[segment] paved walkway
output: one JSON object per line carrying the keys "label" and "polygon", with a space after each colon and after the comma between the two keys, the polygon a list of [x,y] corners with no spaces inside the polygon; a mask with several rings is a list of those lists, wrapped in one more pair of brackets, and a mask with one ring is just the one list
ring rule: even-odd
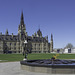
{"label": "paved walkway", "polygon": [[[0,75],[61,75],[59,74],[52,74],[40,73],[31,72],[23,70],[21,68],[20,62],[6,62],[4,63],[0,63]],[[62,74],[65,75],[69,75],[67,74]]]}
{"label": "paved walkway", "polygon": [[[0,75],[43,75],[41,74],[43,73],[36,73],[23,70],[21,68],[20,62],[7,62],[3,63],[0,63]],[[48,74],[43,74],[44,75],[50,75]]]}

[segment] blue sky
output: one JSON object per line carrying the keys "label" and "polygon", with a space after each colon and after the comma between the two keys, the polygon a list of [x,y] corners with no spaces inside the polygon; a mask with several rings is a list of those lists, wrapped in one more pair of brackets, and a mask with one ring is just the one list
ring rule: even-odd
{"label": "blue sky", "polygon": [[43,36],[47,36],[48,34],[48,39],[50,43],[51,33],[53,34],[54,44],[54,48],[61,48],[65,47],[66,44],[71,43],[75,46],[75,0],[0,0],[0,33],[1,31],[4,35],[7,28],[9,32],[9,34],[14,33],[16,35],[18,32],[18,26],[20,23],[21,13],[23,9],[24,16],[24,20],[26,25],[26,30],[28,33],[28,35],[30,35],[34,34],[35,31],[36,33],[39,28],[39,24],[40,26],[40,28],[42,32]]}

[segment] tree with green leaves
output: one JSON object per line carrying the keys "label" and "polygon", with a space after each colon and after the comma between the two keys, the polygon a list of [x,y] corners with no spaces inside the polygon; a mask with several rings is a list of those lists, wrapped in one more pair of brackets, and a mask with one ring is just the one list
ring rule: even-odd
{"label": "tree with green leaves", "polygon": [[68,43],[65,48],[73,48],[73,45],[70,43]]}

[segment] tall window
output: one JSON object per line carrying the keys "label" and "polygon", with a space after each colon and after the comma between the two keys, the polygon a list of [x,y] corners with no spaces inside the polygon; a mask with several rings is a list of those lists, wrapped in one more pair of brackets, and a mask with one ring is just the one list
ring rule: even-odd
{"label": "tall window", "polygon": [[1,50],[1,45],[0,48]]}
{"label": "tall window", "polygon": [[11,46],[11,43],[10,44]]}
{"label": "tall window", "polygon": [[36,47],[36,44],[35,45]]}
{"label": "tall window", "polygon": [[16,47],[13,49],[16,50]]}
{"label": "tall window", "polygon": [[11,46],[10,49],[11,51]]}
{"label": "tall window", "polygon": [[39,45],[40,47],[40,44]]}
{"label": "tall window", "polygon": [[13,44],[16,45],[16,43]]}

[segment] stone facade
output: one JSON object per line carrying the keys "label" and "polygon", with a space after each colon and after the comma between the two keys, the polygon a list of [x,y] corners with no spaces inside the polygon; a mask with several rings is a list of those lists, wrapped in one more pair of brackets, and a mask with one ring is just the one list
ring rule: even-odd
{"label": "stone facade", "polygon": [[[34,33],[34,35],[30,36],[29,37],[26,31],[26,28],[24,22],[23,12],[22,11],[20,24],[18,28],[18,34],[17,35],[13,35],[13,32],[12,35],[9,35],[8,31],[7,29],[5,35],[1,33],[0,34],[0,53],[21,53],[26,49],[28,49],[30,52],[35,53],[46,53],[50,52],[50,48],[52,52],[53,48],[53,38],[52,38],[51,39],[51,44],[48,42],[48,36],[44,37],[43,38],[42,33],[40,29],[38,29],[37,33]],[[27,47],[25,46],[24,41],[27,40]],[[51,38],[52,36],[51,34]],[[51,45],[51,47],[49,46]]]}

